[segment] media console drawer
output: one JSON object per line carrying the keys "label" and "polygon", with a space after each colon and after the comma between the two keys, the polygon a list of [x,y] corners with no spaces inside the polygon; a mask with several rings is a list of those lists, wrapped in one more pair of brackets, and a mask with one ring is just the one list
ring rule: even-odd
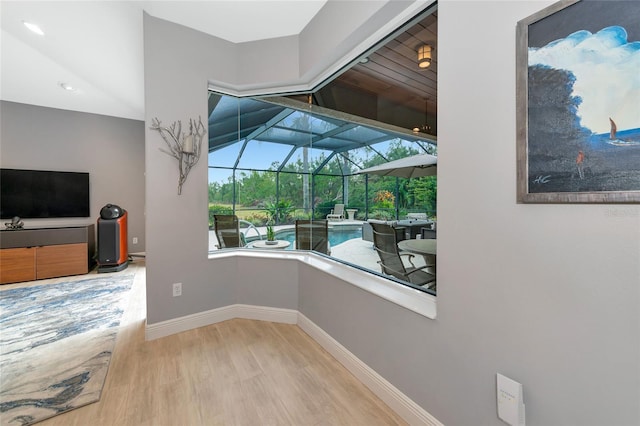
{"label": "media console drawer", "polygon": [[35,260],[36,248],[22,248],[0,249],[0,284],[36,280]]}
{"label": "media console drawer", "polygon": [[87,258],[87,243],[78,243],[76,244],[69,244],[38,247],[36,254],[36,275],[37,279],[50,278],[69,275],[85,274],[89,272]]}
{"label": "media console drawer", "polygon": [[28,229],[15,231],[2,231],[0,238],[0,284],[18,282],[88,273],[93,265],[95,250],[95,234],[94,225],[77,227]]}

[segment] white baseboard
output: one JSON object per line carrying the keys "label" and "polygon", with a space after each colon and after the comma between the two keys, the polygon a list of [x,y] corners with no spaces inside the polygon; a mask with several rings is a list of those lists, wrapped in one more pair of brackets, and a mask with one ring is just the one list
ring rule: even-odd
{"label": "white baseboard", "polygon": [[298,319],[298,311],[290,309],[275,308],[262,306],[236,304],[236,318],[251,319],[274,322],[277,323],[296,324]]}
{"label": "white baseboard", "polygon": [[349,351],[322,329],[302,314],[296,310],[257,306],[236,304],[146,326],[145,334],[146,340],[152,340],[196,328],[236,318],[253,319],[279,323],[296,324],[333,356],[393,410],[411,425],[438,426],[444,426],[440,422]]}
{"label": "white baseboard", "polygon": [[363,362],[322,329],[302,314],[298,312],[298,326],[303,330],[333,356],[376,395],[407,422],[412,425],[443,426],[439,421]]}
{"label": "white baseboard", "polygon": [[291,324],[296,324],[298,312],[295,310],[238,304],[235,304],[170,320],[165,321],[145,326],[145,340],[152,340],[185,331],[209,325],[236,318],[251,319]]}

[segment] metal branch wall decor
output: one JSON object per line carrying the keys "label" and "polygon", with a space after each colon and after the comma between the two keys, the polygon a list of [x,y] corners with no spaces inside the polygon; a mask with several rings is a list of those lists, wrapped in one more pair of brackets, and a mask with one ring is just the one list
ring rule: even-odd
{"label": "metal branch wall decor", "polygon": [[200,158],[202,141],[205,135],[205,129],[200,116],[197,123],[194,119],[189,119],[189,128],[188,132],[182,132],[182,125],[181,121],[174,122],[170,127],[163,127],[157,118],[153,119],[150,129],[159,131],[169,150],[160,148],[161,151],[177,159],[179,168],[178,195],[181,194],[183,182],[184,184],[190,171]]}

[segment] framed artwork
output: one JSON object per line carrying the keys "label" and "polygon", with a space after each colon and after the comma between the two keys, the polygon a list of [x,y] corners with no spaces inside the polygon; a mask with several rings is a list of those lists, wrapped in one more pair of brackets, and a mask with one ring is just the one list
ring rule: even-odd
{"label": "framed artwork", "polygon": [[640,1],[609,1],[565,0],[554,4],[518,22],[516,59],[517,63],[517,200],[521,203],[640,203]]}

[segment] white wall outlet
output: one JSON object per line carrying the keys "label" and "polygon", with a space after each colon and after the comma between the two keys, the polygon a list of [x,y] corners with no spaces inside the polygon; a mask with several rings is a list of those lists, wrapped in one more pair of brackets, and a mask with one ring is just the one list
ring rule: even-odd
{"label": "white wall outlet", "polygon": [[138,237],[133,237],[132,240],[132,244],[138,244]]}
{"label": "white wall outlet", "polygon": [[172,287],[173,291],[173,297],[181,296],[182,294],[182,283],[173,283]]}
{"label": "white wall outlet", "polygon": [[498,417],[506,423],[512,426],[525,426],[525,406],[523,400],[523,385],[498,373],[497,376],[497,403]]}

